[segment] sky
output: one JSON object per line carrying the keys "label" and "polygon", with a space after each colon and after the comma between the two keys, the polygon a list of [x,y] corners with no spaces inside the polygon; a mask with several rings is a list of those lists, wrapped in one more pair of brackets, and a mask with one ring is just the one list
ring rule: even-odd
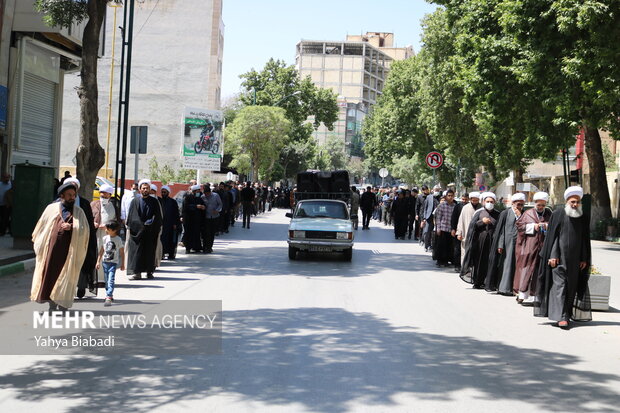
{"label": "sky", "polygon": [[417,53],[420,46],[421,27],[420,22],[424,15],[435,10],[436,6],[421,0],[224,0],[223,20],[225,25],[224,43],[222,90],[223,101],[238,92],[241,82],[238,76],[254,68],[258,70],[272,57],[294,65],[296,44],[301,40],[345,40],[347,34],[360,34],[372,31],[394,33],[397,47],[412,45]]}

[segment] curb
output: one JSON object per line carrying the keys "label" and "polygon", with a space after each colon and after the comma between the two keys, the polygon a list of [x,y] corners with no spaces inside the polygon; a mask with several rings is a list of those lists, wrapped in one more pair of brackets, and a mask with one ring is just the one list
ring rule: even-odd
{"label": "curb", "polygon": [[0,266],[0,276],[12,275],[15,274],[27,271],[34,269],[35,265],[35,257],[30,259],[16,262],[11,264]]}

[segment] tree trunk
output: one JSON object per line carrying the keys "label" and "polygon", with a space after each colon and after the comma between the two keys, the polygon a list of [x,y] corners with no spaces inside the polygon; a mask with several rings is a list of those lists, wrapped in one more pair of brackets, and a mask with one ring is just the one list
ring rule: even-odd
{"label": "tree trunk", "polygon": [[517,184],[519,184],[523,183],[523,176],[525,172],[525,168],[521,167],[517,168],[518,169],[513,170],[513,179],[515,187],[515,192],[516,190]]}
{"label": "tree trunk", "polygon": [[98,54],[102,24],[107,10],[107,0],[88,0],[88,21],[85,27],[82,42],[82,53],[81,84],[77,91],[80,101],[80,133],[79,142],[76,154],[77,166],[77,176],[81,183],[79,195],[91,200],[97,172],[105,163],[105,153],[98,140],[98,125],[99,121],[98,108],[98,89],[97,74]]}
{"label": "tree trunk", "polygon": [[605,166],[600,135],[598,129],[584,126],[585,134],[585,149],[588,161],[589,169],[589,174],[590,192],[592,197],[591,224],[592,228],[594,228],[595,223],[603,219],[611,218],[612,214],[611,215],[610,197],[607,183]]}

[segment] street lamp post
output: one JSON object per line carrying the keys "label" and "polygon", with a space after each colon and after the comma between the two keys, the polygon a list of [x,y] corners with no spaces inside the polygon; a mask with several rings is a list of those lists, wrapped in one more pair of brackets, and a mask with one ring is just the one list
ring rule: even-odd
{"label": "street lamp post", "polygon": [[300,92],[302,91],[298,91],[300,90],[296,91],[291,94],[284,97],[277,102],[274,106],[279,106],[282,102],[291,97],[296,96],[302,93]]}

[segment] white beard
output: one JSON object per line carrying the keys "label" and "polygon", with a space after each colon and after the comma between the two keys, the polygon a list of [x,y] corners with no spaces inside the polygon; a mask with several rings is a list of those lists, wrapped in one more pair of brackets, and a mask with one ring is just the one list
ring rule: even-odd
{"label": "white beard", "polygon": [[565,207],[565,211],[567,215],[571,218],[580,218],[583,214],[583,212],[581,206],[576,207],[578,208],[573,209],[571,206],[567,205]]}

